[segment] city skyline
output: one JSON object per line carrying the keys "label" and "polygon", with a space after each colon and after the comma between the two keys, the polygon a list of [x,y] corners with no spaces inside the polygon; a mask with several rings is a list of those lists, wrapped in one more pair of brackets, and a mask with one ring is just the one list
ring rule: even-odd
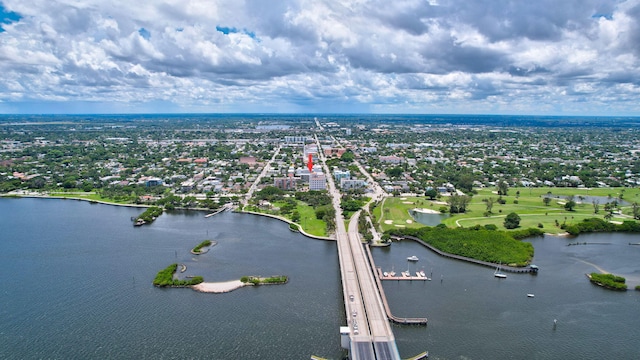
{"label": "city skyline", "polygon": [[164,1],[141,5],[123,1],[78,0],[74,1],[1,0],[0,5],[0,114],[64,113],[316,113],[593,115],[640,116],[640,70],[640,1],[475,1],[438,0],[385,2],[377,1],[284,1],[272,2]]}

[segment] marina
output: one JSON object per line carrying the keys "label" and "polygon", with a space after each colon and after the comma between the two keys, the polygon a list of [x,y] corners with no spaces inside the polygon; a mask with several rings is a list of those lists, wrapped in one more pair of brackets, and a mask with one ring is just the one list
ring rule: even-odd
{"label": "marina", "polygon": [[388,273],[385,274],[379,266],[376,270],[377,270],[377,274],[380,280],[385,280],[408,281],[431,281],[432,279],[426,276],[420,275],[420,272],[416,272],[415,276],[410,275],[410,273],[405,271],[402,272],[403,276],[393,276]]}

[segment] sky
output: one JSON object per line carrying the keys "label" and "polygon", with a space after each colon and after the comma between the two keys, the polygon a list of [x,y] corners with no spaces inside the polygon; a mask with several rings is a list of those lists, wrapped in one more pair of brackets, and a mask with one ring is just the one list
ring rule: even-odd
{"label": "sky", "polygon": [[169,0],[0,0],[0,113],[346,113],[604,115],[640,116],[640,0],[335,0]]}

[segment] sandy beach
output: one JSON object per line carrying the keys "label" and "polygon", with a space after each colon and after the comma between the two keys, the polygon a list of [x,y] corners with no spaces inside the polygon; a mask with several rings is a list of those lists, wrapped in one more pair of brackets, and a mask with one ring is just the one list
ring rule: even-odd
{"label": "sandy beach", "polygon": [[205,282],[192,286],[193,289],[200,292],[215,293],[224,293],[229,292],[247,285],[239,280],[232,280],[234,281],[222,282]]}
{"label": "sandy beach", "polygon": [[423,213],[432,214],[440,214],[440,211],[435,210],[426,208],[416,208],[412,211]]}

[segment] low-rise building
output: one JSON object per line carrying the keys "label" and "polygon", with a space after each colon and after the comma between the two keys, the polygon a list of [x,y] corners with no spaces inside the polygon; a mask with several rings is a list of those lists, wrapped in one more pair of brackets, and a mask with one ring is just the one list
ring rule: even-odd
{"label": "low-rise building", "polygon": [[340,187],[344,190],[349,190],[362,188],[366,188],[368,184],[365,180],[359,179],[341,179],[340,182]]}
{"label": "low-rise building", "polygon": [[279,178],[274,178],[274,187],[284,190],[295,190],[297,181],[299,179],[297,179],[293,177],[277,177]]}

